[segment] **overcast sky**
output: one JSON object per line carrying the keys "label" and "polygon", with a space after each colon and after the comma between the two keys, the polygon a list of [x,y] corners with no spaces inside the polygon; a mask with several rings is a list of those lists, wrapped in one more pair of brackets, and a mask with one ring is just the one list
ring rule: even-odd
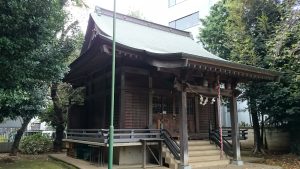
{"label": "overcast sky", "polygon": [[[128,14],[131,11],[140,11],[143,16],[146,20],[166,25],[168,23],[167,18],[165,11],[168,7],[168,0],[116,0],[117,10],[118,13]],[[84,33],[85,33],[86,28],[88,19],[90,13],[94,11],[96,5],[109,10],[113,10],[113,0],[85,0],[86,4],[90,7],[88,8],[84,8],[72,7],[71,12],[74,18],[75,19],[79,20],[81,26]]]}

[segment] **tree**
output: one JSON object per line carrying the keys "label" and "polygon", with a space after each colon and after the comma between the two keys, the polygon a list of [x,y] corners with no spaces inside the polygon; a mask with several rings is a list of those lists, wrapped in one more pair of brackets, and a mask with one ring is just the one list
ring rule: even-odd
{"label": "tree", "polygon": [[270,117],[271,122],[288,128],[292,135],[292,139],[298,146],[298,155],[300,152],[299,146],[300,144],[300,131],[299,123],[300,121],[300,66],[299,62],[300,54],[300,8],[299,10],[300,0],[292,0],[290,1],[285,1],[281,4],[279,9],[282,14],[280,21],[275,30],[275,33],[272,39],[270,39],[268,44],[270,56],[270,65],[280,71],[283,71],[284,73],[281,79],[280,83],[276,83],[272,86],[275,92],[270,92],[270,99],[265,102],[264,108],[270,110]]}
{"label": "tree", "polygon": [[68,111],[71,106],[76,104],[77,105],[83,105],[84,101],[84,90],[83,88],[79,88],[73,89],[72,86],[66,83],[58,82],[60,83],[55,83],[55,89],[53,85],[51,88],[51,92],[52,104],[48,104],[48,110],[44,113],[39,116],[41,120],[46,122],[56,129],[56,135],[55,139],[53,143],[54,147],[54,151],[61,151],[62,149],[62,141],[65,127],[67,124]]}
{"label": "tree", "polygon": [[[263,1],[255,0],[253,1],[228,1],[227,8],[229,12],[229,16],[226,31],[228,35],[230,43],[231,50],[231,54],[230,59],[237,62],[250,65],[266,68],[265,57],[266,59],[266,42],[271,34],[272,27],[276,21],[278,16],[272,17],[271,14],[276,12],[276,5],[271,1]],[[263,152],[263,129],[260,131],[259,117],[263,117],[264,113],[258,109],[260,98],[256,96],[258,96],[266,90],[264,88],[265,84],[264,82],[251,82],[244,86],[245,90],[243,97],[248,100],[248,108],[252,118],[254,133],[254,153],[259,152]]]}
{"label": "tree", "polygon": [[229,59],[230,55],[230,48],[227,44],[229,38],[228,38],[226,33],[225,30],[227,24],[228,16],[228,11],[226,7],[225,6],[223,1],[220,1],[213,6],[212,6],[211,10],[210,15],[205,18],[206,19],[201,19],[202,24],[204,28],[205,29],[200,29],[200,40],[203,44],[204,48],[208,50],[222,58],[227,59]]}
{"label": "tree", "polygon": [[[200,33],[200,38],[203,38],[202,42],[207,49],[220,55],[224,58],[228,58],[233,61],[240,63],[267,68],[282,70],[282,66],[274,64],[275,58],[270,56],[270,52],[273,48],[271,44],[278,41],[274,38],[281,34],[288,33],[288,31],[280,32],[278,26],[285,20],[286,14],[282,8],[290,1],[262,0],[254,0],[250,1],[246,0],[241,1],[237,0],[228,0],[220,2],[212,8],[211,15],[204,20],[204,27]],[[242,96],[249,101],[249,110],[252,116],[255,139],[255,143],[254,152],[262,152],[263,124],[260,131],[259,117],[266,114],[269,115],[268,123],[273,124],[279,120],[280,111],[286,110],[286,106],[287,104],[282,97],[287,97],[295,101],[296,99],[288,96],[290,91],[289,84],[284,81],[277,83],[256,82],[250,83],[244,86],[245,93]],[[227,42],[226,45],[217,43],[219,42]],[[227,57],[222,55],[225,53],[229,55]],[[287,9],[294,9],[291,6]],[[218,35],[219,30],[217,28],[221,29]]]}
{"label": "tree", "polygon": [[27,125],[31,118],[41,113],[45,110],[47,101],[47,93],[51,83],[59,79],[63,78],[64,73],[68,70],[66,61],[64,62],[65,56],[61,53],[67,53],[73,50],[69,45],[71,43],[62,43],[57,39],[57,35],[64,29],[66,14],[63,9],[65,1],[55,0],[47,0],[45,1],[33,0],[29,2],[24,0],[0,1],[0,9],[2,13],[0,17],[0,50],[1,54],[0,61],[0,69],[1,73],[0,78],[1,82],[0,87],[0,103],[1,119],[8,117],[14,118],[19,117],[23,117],[23,123],[21,129],[19,129],[15,138],[11,152],[12,155],[15,155],[18,149],[18,145],[21,137]]}
{"label": "tree", "polygon": [[22,102],[14,107],[12,111],[14,112],[14,115],[11,114],[12,118],[13,117],[21,116],[23,120],[21,128],[18,130],[15,136],[14,140],[10,154],[14,155],[17,153],[20,141],[23,134],[26,129],[27,126],[30,121],[34,116],[43,112],[46,106],[47,102],[46,98],[48,89],[48,88],[49,87],[42,84],[40,85],[34,86],[30,86],[30,90],[27,91],[29,91],[27,100]]}

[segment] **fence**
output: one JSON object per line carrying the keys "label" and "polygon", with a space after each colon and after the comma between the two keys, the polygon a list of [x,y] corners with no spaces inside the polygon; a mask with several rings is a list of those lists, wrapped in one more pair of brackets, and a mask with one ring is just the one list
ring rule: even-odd
{"label": "fence", "polygon": [[0,153],[6,153],[10,151],[14,137],[18,128],[0,128]]}

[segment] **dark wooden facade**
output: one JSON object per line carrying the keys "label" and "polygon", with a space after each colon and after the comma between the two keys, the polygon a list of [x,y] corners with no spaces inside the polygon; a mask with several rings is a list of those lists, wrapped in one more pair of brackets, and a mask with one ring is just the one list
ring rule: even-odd
{"label": "dark wooden facade", "polygon": [[[143,67],[139,66],[134,66],[135,59],[123,59],[122,63],[118,62],[116,78],[115,113],[115,128],[129,129],[162,128],[168,129],[171,134],[175,137],[179,137],[179,126],[180,120],[179,116],[180,106],[178,93],[174,88],[174,79],[177,77],[173,74],[168,72],[162,72],[148,66]],[[70,109],[69,124],[68,129],[84,128],[86,129],[109,128],[110,99],[111,91],[111,77],[109,64],[101,70],[90,75],[85,83],[86,92],[85,107],[74,106]],[[213,104],[209,103],[204,106],[199,105],[199,96],[194,93],[188,93],[187,98],[188,130],[192,138],[207,138],[210,122],[214,127],[216,123],[216,102]]]}
{"label": "dark wooden facade", "polygon": [[[183,166],[188,165],[187,140],[208,138],[209,129],[219,128],[217,106],[218,87],[221,87],[220,96],[228,98],[231,108],[232,135],[234,154],[234,160],[240,161],[240,156],[236,101],[236,97],[240,94],[236,87],[238,83],[256,80],[275,80],[279,77],[279,73],[253,67],[230,62],[217,57],[207,52],[189,38],[189,33],[118,14],[117,19],[125,31],[128,27],[128,32],[123,33],[129,36],[123,39],[124,43],[117,43],[116,59],[115,112],[114,124],[116,129],[129,129],[164,128],[168,130],[172,136],[180,138],[180,159]],[[71,71],[64,79],[75,87],[86,87],[86,93],[85,105],[81,107],[75,106],[70,109],[68,129],[109,129],[111,90],[111,70],[112,42],[108,33],[101,29],[101,25],[95,24],[105,24],[108,18],[112,16],[112,12],[102,9],[100,15],[90,19],[80,57],[71,64]],[[130,36],[144,30],[163,37],[152,37],[141,32],[141,36]],[[199,104],[201,96],[211,98],[205,105]],[[167,44],[161,43],[156,39],[165,37],[170,39],[159,39]],[[152,51],[156,51],[162,47],[161,53]],[[155,46],[154,42],[160,43],[160,46]],[[137,30],[130,30],[129,27],[133,29],[137,26]],[[177,51],[178,43],[182,44]],[[173,43],[172,39],[179,40]],[[217,102],[212,102],[213,98]],[[190,48],[190,44],[194,49]]]}

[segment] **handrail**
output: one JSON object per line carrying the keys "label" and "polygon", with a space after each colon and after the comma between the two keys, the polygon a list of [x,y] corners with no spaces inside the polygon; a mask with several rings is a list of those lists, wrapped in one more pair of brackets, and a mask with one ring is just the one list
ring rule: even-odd
{"label": "handrail", "polygon": [[161,136],[164,141],[164,142],[168,148],[175,158],[176,160],[180,160],[180,146],[176,141],[166,129],[162,129],[161,132]]}
{"label": "handrail", "polygon": [[[232,156],[233,156],[232,148],[233,150],[233,148],[231,143],[223,136],[222,138],[224,151],[227,155]],[[213,141],[217,146],[221,147],[221,142],[220,135],[218,131],[210,131],[209,136],[211,141]]]}

